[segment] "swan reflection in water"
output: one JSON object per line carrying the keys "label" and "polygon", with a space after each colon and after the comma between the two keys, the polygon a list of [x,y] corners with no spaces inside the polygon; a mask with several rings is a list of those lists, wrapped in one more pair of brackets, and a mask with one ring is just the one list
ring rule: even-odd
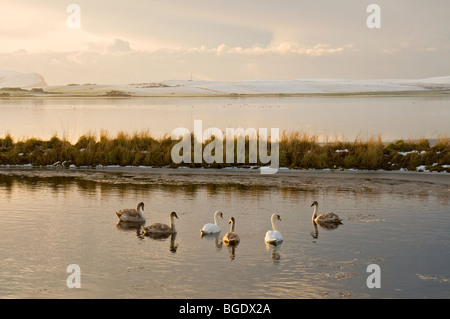
{"label": "swan reflection in water", "polygon": [[318,239],[318,238],[319,233],[318,226],[326,230],[330,230],[329,231],[337,229],[343,223],[325,223],[323,224],[317,223],[313,220],[312,222],[313,230],[311,233],[311,235],[314,239]]}
{"label": "swan reflection in water", "polygon": [[170,243],[169,248],[170,252],[175,253],[176,253],[178,246],[178,245],[175,241],[177,234],[178,233],[146,233],[144,234],[143,232],[138,230],[138,236],[142,239],[146,237],[149,237],[153,239],[159,241],[163,241],[170,237]]}
{"label": "swan reflection in water", "polygon": [[220,232],[216,233],[213,233],[209,234],[201,233],[200,237],[203,239],[208,240],[212,240],[214,241],[214,245],[217,251],[221,250],[223,245],[223,243],[222,239],[219,238]]}
{"label": "swan reflection in water", "polygon": [[273,263],[279,263],[281,258],[281,256],[279,253],[280,247],[281,249],[282,242],[279,242],[275,244],[273,243],[267,243],[266,241],[266,248],[269,252],[270,250],[271,259]]}
{"label": "swan reflection in water", "polygon": [[143,226],[144,226],[146,222],[144,221],[140,222],[130,221],[121,221],[119,220],[116,225],[116,227],[120,230],[126,230],[124,231],[131,230],[138,230]]}
{"label": "swan reflection in water", "polygon": [[230,260],[234,260],[236,256],[235,251],[236,253],[236,249],[239,244],[239,242],[231,243],[224,242],[225,246],[228,247],[229,251]]}

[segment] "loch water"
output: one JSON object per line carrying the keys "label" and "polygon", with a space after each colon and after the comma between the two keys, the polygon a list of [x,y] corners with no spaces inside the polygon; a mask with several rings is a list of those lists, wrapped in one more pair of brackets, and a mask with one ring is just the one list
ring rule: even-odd
{"label": "loch water", "polygon": [[[123,172],[90,170],[73,170],[76,174],[52,174],[45,170],[42,176],[29,169],[11,175],[12,170],[2,170],[0,177],[0,242],[0,298],[277,298],[290,299],[305,298],[450,298],[450,183],[447,174],[415,173],[301,172],[280,172],[268,179],[238,170],[208,170],[204,173],[181,170],[147,169],[148,180],[139,180],[143,170],[130,169]],[[135,228],[118,227],[115,212],[122,208],[132,208],[143,201],[148,224],[155,222],[168,223],[170,211],[177,211],[177,235],[166,238],[140,237]],[[343,219],[343,224],[334,229],[315,228],[311,220],[312,210],[311,203],[316,199],[319,203],[319,212],[334,211]],[[271,228],[270,215],[277,212],[283,220],[276,225],[285,239],[280,246],[265,245],[264,233]],[[221,210],[225,218],[218,221],[223,230],[218,236],[200,237],[200,230],[205,223],[212,222],[215,210]],[[236,219],[236,230],[242,241],[233,249],[222,244],[222,237],[229,229],[228,219],[232,216]],[[67,267],[72,264],[79,265],[81,288],[69,288]],[[369,288],[367,282],[370,275],[368,265],[379,265],[380,288]],[[88,178],[96,174],[104,174],[100,179]]]}

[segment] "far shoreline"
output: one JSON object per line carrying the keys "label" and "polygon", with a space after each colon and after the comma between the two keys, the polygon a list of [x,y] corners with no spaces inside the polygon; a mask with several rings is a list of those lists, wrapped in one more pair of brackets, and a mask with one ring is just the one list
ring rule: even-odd
{"label": "far shoreline", "polygon": [[17,97],[43,97],[47,98],[64,97],[124,98],[165,97],[187,98],[216,97],[220,98],[267,97],[316,97],[387,96],[448,96],[450,92],[450,76],[422,79],[378,79],[362,80],[340,79],[306,79],[284,80],[254,80],[232,81],[208,81],[176,80],[123,84],[72,83],[65,85],[54,85],[18,87],[6,87],[0,88],[0,97],[4,98]]}
{"label": "far shoreline", "polygon": [[[68,98],[93,99],[130,100],[138,98],[226,98],[312,98],[316,97],[321,98],[330,98],[375,97],[450,97],[450,90],[428,90],[424,91],[420,90],[408,91],[372,91],[350,92],[309,93],[235,93],[213,94],[192,94],[170,93],[162,94],[158,93],[150,94],[130,94],[126,93],[122,95],[120,94],[112,96],[108,92],[91,94],[84,94],[58,93],[49,92],[38,94],[30,92],[12,92],[5,90],[0,95],[0,100],[17,99],[61,99]],[[1,95],[6,93],[10,95]]]}

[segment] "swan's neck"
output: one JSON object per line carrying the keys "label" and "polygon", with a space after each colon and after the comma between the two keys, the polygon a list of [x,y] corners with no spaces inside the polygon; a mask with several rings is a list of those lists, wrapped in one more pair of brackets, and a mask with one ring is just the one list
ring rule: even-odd
{"label": "swan's neck", "polygon": [[234,221],[232,221],[231,224],[230,228],[230,232],[234,232]]}
{"label": "swan's neck", "polygon": [[217,225],[218,225],[217,218],[218,213],[216,212],[214,215],[214,224]]}
{"label": "swan's neck", "polygon": [[140,217],[145,220],[145,217],[141,209],[141,206],[138,206],[137,208],[137,212]]}
{"label": "swan's neck", "polygon": [[170,217],[169,226],[171,230],[175,230],[174,216],[172,214]]}
{"label": "swan's neck", "polygon": [[274,215],[271,219],[272,228],[274,232],[278,230],[276,228],[275,225],[275,217]]}
{"label": "swan's neck", "polygon": [[318,209],[318,205],[314,205],[314,208],[312,218],[313,222],[315,220],[317,211]]}

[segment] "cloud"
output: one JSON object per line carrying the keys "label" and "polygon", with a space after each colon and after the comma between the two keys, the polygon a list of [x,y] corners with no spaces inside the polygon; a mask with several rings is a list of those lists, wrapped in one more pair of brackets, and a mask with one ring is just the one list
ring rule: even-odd
{"label": "cloud", "polygon": [[107,48],[109,52],[129,52],[133,51],[130,46],[130,43],[127,41],[117,38],[116,38],[112,44],[107,47],[109,48]]}
{"label": "cloud", "polygon": [[225,44],[220,44],[218,47],[208,48],[204,46],[187,48],[183,47],[176,48],[168,51],[188,54],[199,53],[212,53],[219,56],[223,56],[231,54],[236,55],[250,56],[271,55],[281,55],[290,54],[317,57],[326,55],[339,54],[352,50],[355,45],[351,43],[339,46],[333,46],[329,44],[317,44],[310,46],[305,46],[295,42],[283,42],[276,45],[270,45],[265,47],[259,46],[247,47],[247,48],[239,46],[231,47]]}

